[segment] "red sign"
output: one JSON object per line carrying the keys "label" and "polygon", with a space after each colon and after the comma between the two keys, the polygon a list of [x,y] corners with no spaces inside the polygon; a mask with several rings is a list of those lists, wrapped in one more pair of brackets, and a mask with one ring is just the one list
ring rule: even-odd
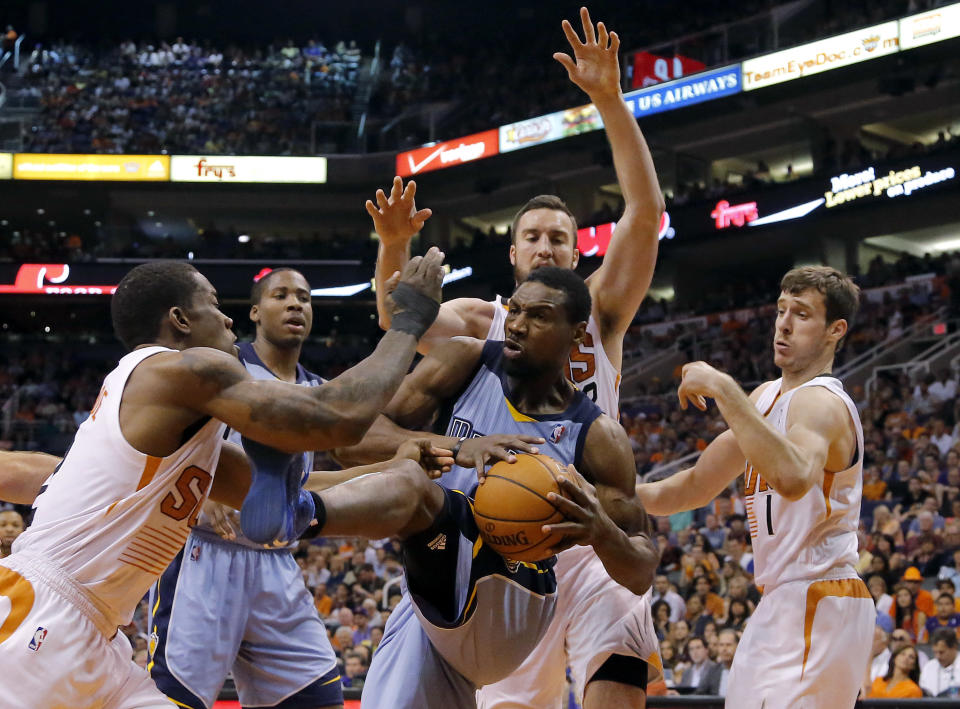
{"label": "red sign", "polygon": [[702,62],[679,55],[671,57],[663,57],[645,51],[635,53],[633,57],[633,67],[632,88],[640,88],[676,79],[705,70],[707,66]]}
{"label": "red sign", "polygon": [[732,224],[738,227],[742,226],[757,219],[759,215],[756,202],[745,203],[731,206],[727,200],[720,200],[710,215],[715,221],[715,225],[718,230],[728,228]]}
{"label": "red sign", "polygon": [[499,130],[493,129],[487,131],[398,154],[396,162],[396,174],[403,177],[409,177],[425,172],[451,167],[499,154]]}
{"label": "red sign", "polygon": [[14,285],[0,285],[0,293],[66,295],[111,295],[116,291],[117,285],[65,285],[70,273],[70,267],[66,264],[23,264],[19,268]]}
{"label": "red sign", "polygon": [[[597,226],[579,228],[577,234],[577,248],[582,256],[602,256],[606,253],[616,225],[615,221]],[[675,238],[675,231],[671,226],[670,218],[668,212],[664,211],[661,216],[658,238],[659,240]]]}

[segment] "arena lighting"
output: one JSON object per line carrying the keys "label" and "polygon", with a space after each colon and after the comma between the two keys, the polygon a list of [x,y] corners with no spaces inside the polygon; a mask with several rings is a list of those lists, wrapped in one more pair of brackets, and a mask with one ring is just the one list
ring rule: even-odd
{"label": "arena lighting", "polygon": [[237,237],[238,242],[241,243],[247,243],[251,240],[249,235],[242,234]]}

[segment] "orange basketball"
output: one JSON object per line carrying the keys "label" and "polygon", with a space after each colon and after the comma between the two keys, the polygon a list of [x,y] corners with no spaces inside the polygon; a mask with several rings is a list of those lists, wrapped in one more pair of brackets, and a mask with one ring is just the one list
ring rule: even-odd
{"label": "orange basketball", "polygon": [[557,461],[546,455],[517,454],[515,464],[499,461],[489,469],[485,481],[477,488],[474,507],[474,517],[485,543],[500,554],[512,560],[534,562],[549,557],[548,550],[562,540],[559,533],[547,534],[540,529],[543,525],[562,522],[567,518],[548,500],[549,492],[562,493],[557,478],[565,470]]}

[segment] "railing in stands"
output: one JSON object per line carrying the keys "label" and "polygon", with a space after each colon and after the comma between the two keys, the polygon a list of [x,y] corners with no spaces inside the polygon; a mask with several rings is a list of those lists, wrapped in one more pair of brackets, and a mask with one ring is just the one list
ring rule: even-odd
{"label": "railing in stands", "polygon": [[957,356],[951,357],[960,351],[960,332],[956,329],[957,321],[953,321],[953,332],[942,336],[942,338],[931,345],[905,362],[876,366],[866,383],[865,389],[867,398],[869,400],[877,383],[878,375],[883,372],[903,372],[909,375],[914,375],[919,372],[930,373],[945,360],[956,362]]}

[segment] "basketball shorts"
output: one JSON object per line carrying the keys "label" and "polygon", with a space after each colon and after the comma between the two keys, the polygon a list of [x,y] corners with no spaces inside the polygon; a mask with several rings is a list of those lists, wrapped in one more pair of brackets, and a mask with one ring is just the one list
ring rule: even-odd
{"label": "basketball shorts", "polygon": [[213,534],[194,530],[178,555],[151,592],[151,660],[148,668],[159,689],[182,706],[195,709],[211,708],[228,674],[232,672],[241,704],[245,707],[272,707],[284,702],[283,707],[322,707],[343,703],[342,689],[334,651],[292,554],[287,550],[258,550],[231,543]]}
{"label": "basketball shorts", "polygon": [[874,603],[864,583],[858,578],[788,582],[765,592],[749,621],[736,651],[727,690],[726,707],[740,709],[849,709],[854,707],[869,661],[876,616]]}
{"label": "basketball shorts", "polygon": [[445,494],[444,508],[430,528],[403,541],[406,581],[403,598],[388,620],[384,636],[373,659],[363,690],[362,703],[363,709],[475,709],[477,685],[504,677],[516,669],[546,631],[554,613],[556,584],[552,559],[534,564],[510,563],[481,542],[468,499],[463,493],[442,488]]}
{"label": "basketball shorts", "polygon": [[0,561],[0,705],[5,709],[169,709],[172,705],[157,689],[147,672],[132,661],[132,648],[125,635],[117,630],[93,604],[84,590],[72,579],[47,563],[24,554],[15,554]]}
{"label": "basketball shorts", "polygon": [[653,624],[648,597],[639,597],[611,579],[591,547],[575,547],[559,554],[556,567],[558,598],[556,612],[544,638],[516,671],[504,680],[484,687],[478,692],[478,708],[483,709],[559,709],[564,706],[567,693],[566,668],[570,668],[577,700],[581,705],[586,685],[603,663],[613,654],[637,658],[649,663],[648,676],[651,682],[659,678],[662,668],[659,653],[659,644]]}

